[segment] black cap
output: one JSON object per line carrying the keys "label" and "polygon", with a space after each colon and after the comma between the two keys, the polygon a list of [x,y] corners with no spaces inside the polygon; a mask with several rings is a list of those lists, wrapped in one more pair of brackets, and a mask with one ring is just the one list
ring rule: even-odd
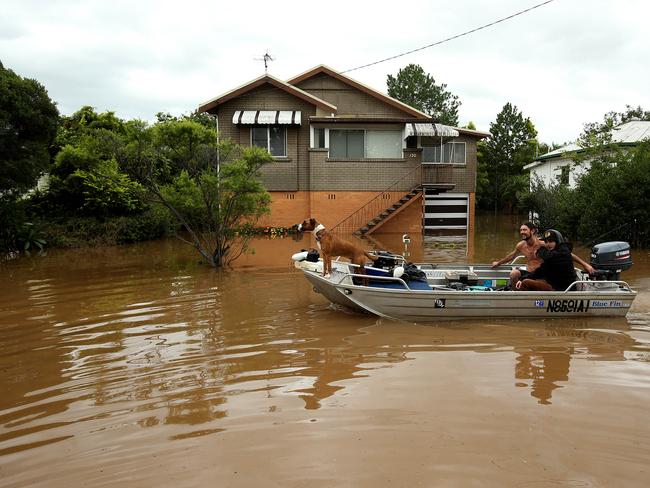
{"label": "black cap", "polygon": [[544,233],[541,239],[539,239],[545,242],[547,242],[552,241],[557,243],[558,244],[564,243],[564,239],[562,235],[559,231],[553,229],[549,229],[544,232]]}

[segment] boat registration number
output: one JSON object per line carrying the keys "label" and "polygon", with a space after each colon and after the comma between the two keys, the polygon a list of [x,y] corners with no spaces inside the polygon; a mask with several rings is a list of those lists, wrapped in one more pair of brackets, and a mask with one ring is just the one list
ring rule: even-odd
{"label": "boat registration number", "polygon": [[571,312],[573,313],[588,312],[590,308],[619,308],[624,306],[620,300],[599,300],[577,299],[555,299],[553,300],[535,300],[535,307],[542,308],[546,308],[546,312],[553,313],[562,313]]}

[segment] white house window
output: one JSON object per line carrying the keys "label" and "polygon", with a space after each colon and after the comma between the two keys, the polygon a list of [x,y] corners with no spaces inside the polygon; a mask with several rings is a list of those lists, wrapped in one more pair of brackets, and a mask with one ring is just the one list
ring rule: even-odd
{"label": "white house window", "polygon": [[366,158],[387,159],[396,159],[402,157],[402,141],[403,135],[401,130],[375,130],[329,129],[329,157],[343,159],[362,159]]}
{"label": "white house window", "polygon": [[402,158],[402,140],[403,136],[401,130],[366,130],[365,158]]}
{"label": "white house window", "polygon": [[251,127],[251,144],[267,150],[274,157],[287,157],[286,144],[286,127],[270,125],[271,126]]}
{"label": "white house window", "polygon": [[557,180],[560,185],[567,186],[569,185],[570,173],[570,167],[569,165],[560,166],[560,167],[556,169],[559,170],[559,174],[556,175]]}
{"label": "white house window", "polygon": [[440,145],[423,146],[423,154],[422,159],[424,163],[439,163],[466,164],[466,144],[463,142],[450,142]]}

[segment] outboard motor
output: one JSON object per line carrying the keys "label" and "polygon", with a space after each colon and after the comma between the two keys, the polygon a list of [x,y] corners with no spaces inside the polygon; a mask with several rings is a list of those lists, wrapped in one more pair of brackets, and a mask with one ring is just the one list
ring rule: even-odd
{"label": "outboard motor", "polygon": [[384,269],[392,269],[399,264],[397,258],[392,254],[388,252],[384,251],[380,251],[376,253],[378,257],[372,265],[372,267]]}
{"label": "outboard motor", "polygon": [[621,271],[630,269],[633,263],[631,258],[630,245],[626,242],[616,241],[597,244],[592,249],[590,263],[596,270],[595,277],[596,280],[610,280],[615,281],[620,280],[620,275]]}

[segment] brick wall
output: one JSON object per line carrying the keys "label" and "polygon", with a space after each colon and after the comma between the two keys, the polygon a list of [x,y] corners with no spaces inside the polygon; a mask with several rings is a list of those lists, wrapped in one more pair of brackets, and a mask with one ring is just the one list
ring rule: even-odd
{"label": "brick wall", "polygon": [[309,160],[308,153],[310,138],[309,117],[316,114],[315,106],[293,96],[282,90],[267,84],[250,91],[234,99],[228,101],[218,107],[220,137],[229,138],[241,145],[249,146],[251,142],[250,135],[250,125],[232,124],[232,118],[236,110],[301,110],[302,122],[300,126],[292,125],[287,125],[287,158],[277,158],[275,163],[264,168],[262,172],[264,185],[270,190],[306,190],[308,183],[308,170]]}
{"label": "brick wall", "polygon": [[[271,214],[260,221],[260,225],[267,225],[288,227],[298,223],[307,218],[313,217],[330,229],[376,196],[377,192],[351,191],[319,191],[277,192],[271,192]],[[403,211],[404,217],[399,216],[394,217],[396,227],[408,226],[410,232],[414,232],[413,222],[417,222],[421,227],[422,213],[421,203],[415,202]],[[386,193],[386,208],[390,205],[404,194],[399,192]],[[419,216],[415,219],[412,215],[411,206]],[[406,224],[398,223],[404,218],[408,219]]]}
{"label": "brick wall", "polygon": [[416,235],[422,234],[423,205],[421,195],[413,200],[408,207],[377,228],[376,232],[381,234],[396,233],[404,234],[405,233]]}

